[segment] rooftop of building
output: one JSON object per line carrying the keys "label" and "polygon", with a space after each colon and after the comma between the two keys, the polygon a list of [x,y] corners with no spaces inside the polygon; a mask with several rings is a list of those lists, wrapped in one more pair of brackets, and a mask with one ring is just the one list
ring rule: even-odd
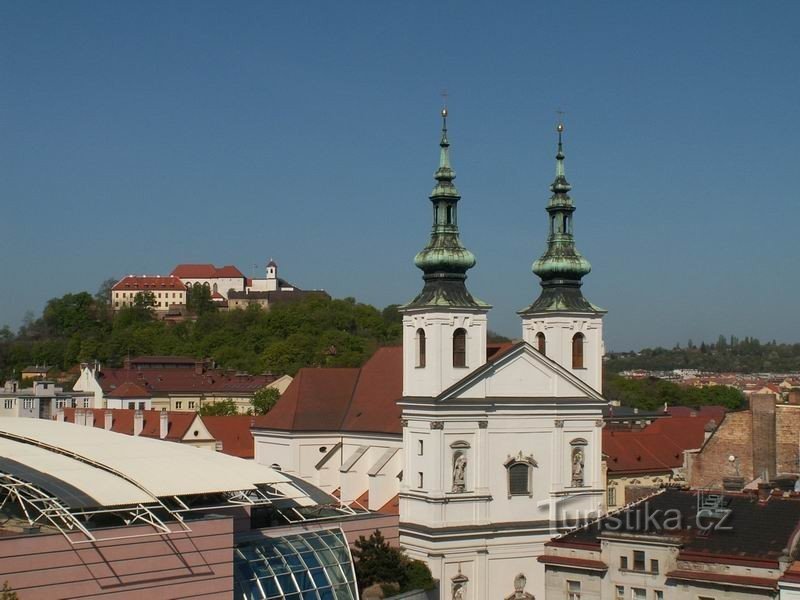
{"label": "rooftop of building", "polygon": [[[775,568],[788,547],[794,554],[797,550],[798,527],[800,523],[800,494],[775,492],[762,501],[756,494],[738,493],[715,494],[668,488],[635,504],[552,540],[546,545],[557,547],[581,547],[600,549],[601,538],[643,538],[655,542],[679,545],[678,560],[746,564],[768,568]],[[673,515],[679,515],[677,522],[668,520]]]}
{"label": "rooftop of building", "polygon": [[128,275],[120,280],[112,287],[112,291],[121,291],[132,290],[136,291],[149,290],[178,290],[185,291],[186,287],[178,277],[170,276]]}
{"label": "rooftop of building", "polygon": [[152,362],[134,363],[134,359],[123,368],[103,367],[94,371],[94,375],[105,394],[113,396],[122,385],[133,384],[144,389],[150,396],[163,393],[253,393],[274,381],[276,377],[268,374],[254,375],[227,370],[208,368],[208,362],[191,360],[196,368],[175,368],[190,365],[183,362],[172,364],[166,362],[158,363],[153,359],[163,359],[169,357],[148,357]]}
{"label": "rooftop of building", "polygon": [[683,451],[700,448],[704,442],[707,426],[716,426],[723,417],[717,416],[718,420],[711,416],[717,411],[710,411],[702,415],[696,413],[692,416],[668,416],[657,419],[640,429],[623,429],[612,427],[604,428],[602,434],[602,450],[605,455],[609,474],[641,473],[670,471],[683,465]]}
{"label": "rooftop of building", "polygon": [[240,278],[244,279],[245,277],[239,269],[232,265],[228,265],[221,267],[217,267],[212,264],[179,264],[172,270],[171,275],[182,279],[203,279],[226,278]]}
{"label": "rooftop of building", "polygon": [[295,510],[318,507],[318,503],[290,478],[268,467],[213,451],[180,444],[170,444],[140,436],[125,436],[96,427],[87,427],[57,421],[0,417],[0,493],[2,510],[10,517],[31,519],[31,525],[41,518],[61,531],[72,542],[93,540],[92,528],[133,521],[151,524],[157,532],[170,533],[183,528],[183,516],[200,511],[248,506],[265,506]]}
{"label": "rooftop of building", "polygon": [[[276,405],[267,415],[255,417],[254,428],[293,431],[328,431],[381,433],[398,435],[402,433],[401,410],[397,403],[402,398],[402,346],[386,346],[378,349],[361,368],[301,368]],[[487,359],[492,360],[509,348],[512,344],[489,344],[487,348]]]}

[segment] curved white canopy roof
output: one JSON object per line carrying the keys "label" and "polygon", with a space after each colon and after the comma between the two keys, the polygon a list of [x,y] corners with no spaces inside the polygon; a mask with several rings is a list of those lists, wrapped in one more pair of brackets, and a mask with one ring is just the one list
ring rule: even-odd
{"label": "curved white canopy roof", "polygon": [[[280,473],[269,467],[217,452],[176,443],[115,433],[103,429],[61,422],[29,418],[0,417],[0,456],[34,470],[46,473],[106,505],[151,501],[156,497],[180,496],[254,490],[257,485],[270,485],[300,505],[310,506],[316,504]],[[0,470],[7,468],[0,460]]]}

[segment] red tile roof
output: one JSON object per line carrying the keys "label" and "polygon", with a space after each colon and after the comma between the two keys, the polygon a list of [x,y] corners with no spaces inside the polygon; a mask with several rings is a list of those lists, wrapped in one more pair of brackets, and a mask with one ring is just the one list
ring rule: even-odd
{"label": "red tile roof", "polygon": [[215,440],[222,442],[222,453],[249,459],[254,458],[254,442],[251,430],[253,417],[246,415],[236,415],[234,416],[203,416],[202,420]]}
{"label": "red tile roof", "polygon": [[[397,403],[402,396],[402,346],[397,346],[380,347],[361,368],[304,368],[299,371],[276,405],[268,414],[255,419],[255,428],[295,431],[333,431],[402,434],[401,420],[401,410]],[[496,360],[514,345],[509,343],[488,345],[487,352],[490,362]]]}
{"label": "red tile roof", "polygon": [[[134,429],[134,415],[136,411],[131,409],[84,409],[64,408],[65,421],[75,423],[75,410],[91,411],[94,416],[94,427],[104,429],[105,425],[105,412],[112,412],[112,422],[111,431],[129,435],[133,435]],[[172,441],[179,441],[185,436],[197,413],[189,412],[166,411],[168,416],[168,432],[165,439]],[[162,411],[154,410],[143,410],[143,428],[140,435],[144,437],[160,438],[160,423]]]}
{"label": "red tile roof", "polygon": [[180,264],[172,271],[171,275],[179,278],[200,279],[227,278],[243,278],[245,277],[234,265],[229,265],[222,267],[216,267],[211,264]]}
{"label": "red tile roof", "polygon": [[175,393],[241,393],[250,394],[266,386],[276,379],[271,375],[244,375],[222,370],[209,370],[199,373],[190,368],[138,368],[134,369],[118,368],[104,368],[95,375],[105,395],[114,395],[119,387],[128,382],[132,382],[145,389],[152,395]]}
{"label": "red tile roof", "polygon": [[654,472],[668,471],[683,465],[683,451],[701,447],[705,437],[705,425],[714,419],[709,416],[672,416],[656,420],[642,429],[622,430],[604,427],[602,435],[602,450],[607,459],[608,470],[609,474]]}
{"label": "red tile roof", "polygon": [[108,398],[120,398],[124,399],[129,398],[151,398],[151,394],[141,386],[131,382],[127,381],[106,395]]}
{"label": "red tile roof", "polygon": [[187,288],[179,278],[172,276],[144,276],[130,275],[123,278],[112,287],[112,291],[135,290],[184,290]]}

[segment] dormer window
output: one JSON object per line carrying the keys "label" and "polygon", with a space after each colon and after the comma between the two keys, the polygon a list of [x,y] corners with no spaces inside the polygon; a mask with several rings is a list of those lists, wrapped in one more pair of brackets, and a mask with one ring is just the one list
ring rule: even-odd
{"label": "dormer window", "polygon": [[459,368],[467,366],[466,361],[466,329],[460,328],[453,333],[453,366]]}

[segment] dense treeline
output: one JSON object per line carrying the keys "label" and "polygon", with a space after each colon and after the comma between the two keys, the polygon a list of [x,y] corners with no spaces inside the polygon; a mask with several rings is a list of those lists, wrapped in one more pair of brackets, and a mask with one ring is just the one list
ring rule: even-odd
{"label": "dense treeline", "polygon": [[745,404],[745,399],[743,393],[737,389],[725,386],[712,386],[700,388],[683,386],[664,380],[653,377],[642,379],[626,379],[619,375],[607,372],[605,376],[603,396],[610,401],[618,401],[623,405],[648,410],[662,409],[666,402],[669,406],[687,406],[696,407],[706,405],[718,405],[733,409],[742,408]]}
{"label": "dense treeline", "polygon": [[800,372],[800,344],[779,344],[774,341],[763,343],[757,339],[748,337],[741,339],[732,336],[728,339],[721,335],[716,343],[702,343],[698,346],[691,341],[684,347],[644,349],[637,353],[618,353],[612,354],[605,367],[612,372],[637,369],[653,370],[696,369],[713,372]]}
{"label": "dense treeline", "polygon": [[119,365],[126,355],[182,355],[214,359],[220,366],[255,373],[294,374],[301,366],[359,366],[380,345],[400,342],[401,326],[396,307],[388,307],[382,311],[349,298],[343,299],[308,298],[300,302],[278,305],[266,311],[257,306],[228,312],[216,311],[204,297],[190,298],[189,305],[196,314],[196,319],[175,323],[159,320],[153,314],[147,297],[138,298],[134,306],[113,313],[108,303],[110,283],[106,282],[95,296],[85,292],[65,295],[48,302],[40,318],[27,317],[16,335],[7,327],[0,329],[0,375],[7,377],[31,364],[45,364],[64,371],[83,361],[98,360],[108,365]]}

